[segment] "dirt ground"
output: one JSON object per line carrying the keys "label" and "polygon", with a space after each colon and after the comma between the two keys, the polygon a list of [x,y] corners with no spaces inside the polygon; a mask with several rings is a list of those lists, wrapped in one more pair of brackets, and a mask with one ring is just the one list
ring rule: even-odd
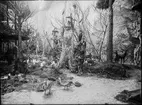
{"label": "dirt ground", "polygon": [[[78,76],[74,74],[70,73],[67,72],[67,75],[70,76],[74,77],[73,81],[75,82],[76,81],[80,82],[82,85],[83,86],[79,87],[72,86],[68,91],[63,89],[63,87],[57,87],[56,84],[53,88],[52,86],[52,95],[48,96],[45,96],[43,92],[38,92],[27,90],[23,90],[18,92],[14,92],[8,93],[2,96],[2,103],[5,104],[27,104],[31,103],[36,104],[106,104],[104,103],[113,104],[125,104],[121,102],[116,100],[114,97],[120,92],[124,90],[132,90],[140,88],[140,83],[139,85],[136,81],[136,77],[133,77],[129,79],[125,80],[115,80],[103,78],[99,78],[95,76]],[[136,72],[136,74],[139,74],[139,72]]]}

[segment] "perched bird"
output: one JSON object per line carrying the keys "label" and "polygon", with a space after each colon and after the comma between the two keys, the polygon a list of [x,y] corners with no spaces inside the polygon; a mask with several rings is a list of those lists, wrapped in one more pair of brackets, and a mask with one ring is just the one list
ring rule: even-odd
{"label": "perched bird", "polygon": [[64,89],[68,89],[73,83],[72,81],[67,81],[63,83],[61,80],[60,76],[58,79],[59,79],[59,84],[62,86],[64,86]]}

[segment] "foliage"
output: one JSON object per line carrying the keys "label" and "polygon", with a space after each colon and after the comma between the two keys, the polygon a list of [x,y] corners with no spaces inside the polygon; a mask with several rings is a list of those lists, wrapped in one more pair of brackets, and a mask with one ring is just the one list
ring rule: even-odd
{"label": "foliage", "polygon": [[[134,58],[136,62],[141,62],[137,59],[139,59],[141,55],[138,54],[137,57],[134,55],[136,55],[135,51],[136,49],[137,51],[137,53],[140,53],[140,51],[139,49],[138,51],[136,47],[137,47],[141,48],[141,44],[140,46],[135,42],[132,41],[137,38],[137,39],[141,38],[139,37],[140,35],[140,22],[141,16],[140,18],[140,13],[132,11],[131,9],[135,4],[139,2],[139,0],[125,0],[127,1],[123,1],[117,6],[121,9],[120,10],[115,12],[119,14],[117,14],[117,17],[121,17],[122,18],[120,22],[119,20],[119,24],[117,23],[119,28],[117,29],[119,29],[117,35],[119,35],[118,39],[117,41],[119,41],[118,47],[122,50],[122,49],[124,50],[128,49],[129,50],[129,54],[128,55],[131,60],[132,63],[134,63]],[[123,36],[119,37],[121,36],[120,35],[123,35]],[[125,38],[123,37],[124,35],[125,36]],[[120,30],[121,32],[121,33],[119,32]],[[136,41],[138,42],[138,40]]]}
{"label": "foliage", "polygon": [[8,16],[10,20],[14,23],[15,22],[14,17],[14,15],[20,16],[22,21],[22,23],[27,20],[27,19],[35,14],[36,10],[31,12],[28,5],[27,4],[25,0],[25,2],[23,1],[7,1],[8,4],[11,11],[10,12]]}
{"label": "foliage", "polygon": [[49,55],[53,57],[53,59],[57,62],[59,59],[61,52],[61,48],[57,47],[58,48],[54,48],[50,50]]}
{"label": "foliage", "polygon": [[[97,7],[97,8],[101,9],[105,9],[109,8],[109,0],[98,0],[97,5],[96,3]],[[115,0],[112,0],[112,4],[111,4],[112,6]]]}
{"label": "foliage", "polygon": [[21,86],[23,85],[21,84],[27,83],[27,81],[24,77],[16,75],[14,76],[11,77],[13,78],[1,80],[1,94],[9,93],[15,91],[16,90]]}
{"label": "foliage", "polygon": [[102,77],[103,76],[104,77],[105,75],[106,78],[117,79],[122,79],[129,78],[129,76],[126,71],[131,69],[129,66],[120,64],[110,63],[105,62],[100,64],[99,64],[92,68],[91,71],[93,73],[97,74]]}

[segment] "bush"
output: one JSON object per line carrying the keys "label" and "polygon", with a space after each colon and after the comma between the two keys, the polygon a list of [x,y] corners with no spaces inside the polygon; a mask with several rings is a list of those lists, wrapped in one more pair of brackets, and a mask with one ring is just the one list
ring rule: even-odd
{"label": "bush", "polygon": [[91,67],[90,71],[91,73],[95,73],[99,75],[100,76],[106,75],[107,78],[109,78],[116,79],[114,78],[119,79],[127,78],[130,76],[128,75],[127,75],[126,71],[130,69],[130,68],[125,65],[121,64],[111,63],[102,63],[100,64],[99,64],[95,66]]}

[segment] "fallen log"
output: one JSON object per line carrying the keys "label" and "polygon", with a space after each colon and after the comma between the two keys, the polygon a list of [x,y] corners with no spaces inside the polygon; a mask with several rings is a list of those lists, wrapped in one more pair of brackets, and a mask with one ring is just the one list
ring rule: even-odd
{"label": "fallen log", "polygon": [[125,90],[121,92],[120,91],[120,95],[119,93],[115,98],[116,99],[123,102],[134,103],[138,103],[136,104],[141,103],[141,89],[137,89],[132,91]]}

